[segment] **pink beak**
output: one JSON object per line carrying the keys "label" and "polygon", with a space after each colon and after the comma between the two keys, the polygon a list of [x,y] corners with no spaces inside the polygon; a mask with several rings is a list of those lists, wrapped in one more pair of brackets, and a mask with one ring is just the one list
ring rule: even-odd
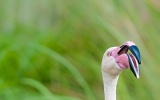
{"label": "pink beak", "polygon": [[[138,48],[133,42],[128,41],[126,42],[119,47],[115,50],[111,52],[111,56],[112,56],[114,57],[116,61],[119,66],[119,67],[124,68],[128,68],[129,66],[131,71],[132,71],[136,78],[139,78],[140,72],[140,66],[139,66],[141,63],[141,57],[140,52]],[[128,51],[129,49],[131,53],[128,53]]]}

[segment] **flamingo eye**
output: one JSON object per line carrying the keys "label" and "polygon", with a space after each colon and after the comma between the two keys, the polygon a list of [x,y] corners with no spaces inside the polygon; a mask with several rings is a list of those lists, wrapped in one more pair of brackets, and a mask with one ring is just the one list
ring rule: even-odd
{"label": "flamingo eye", "polygon": [[109,51],[107,54],[108,58],[110,55]]}

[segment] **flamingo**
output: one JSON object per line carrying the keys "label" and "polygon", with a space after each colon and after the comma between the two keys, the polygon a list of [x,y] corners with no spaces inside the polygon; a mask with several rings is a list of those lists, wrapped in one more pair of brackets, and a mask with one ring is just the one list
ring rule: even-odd
{"label": "flamingo", "polygon": [[[136,78],[139,78],[140,73],[140,69],[141,59],[140,52],[138,48],[134,42],[128,41],[117,47],[112,47],[107,50],[106,51],[103,56],[101,67],[102,67],[102,74],[104,86],[104,90],[105,100],[116,100],[116,87],[119,75],[122,71],[128,68],[130,68],[130,69],[133,73]],[[129,50],[130,52],[130,53],[128,52]]]}

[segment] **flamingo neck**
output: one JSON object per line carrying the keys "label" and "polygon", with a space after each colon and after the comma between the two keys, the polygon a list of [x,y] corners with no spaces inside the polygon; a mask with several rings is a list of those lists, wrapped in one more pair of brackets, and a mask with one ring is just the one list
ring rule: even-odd
{"label": "flamingo neck", "polygon": [[105,100],[116,100],[116,88],[119,75],[115,76],[111,76],[104,72],[102,72],[103,78],[104,86]]}

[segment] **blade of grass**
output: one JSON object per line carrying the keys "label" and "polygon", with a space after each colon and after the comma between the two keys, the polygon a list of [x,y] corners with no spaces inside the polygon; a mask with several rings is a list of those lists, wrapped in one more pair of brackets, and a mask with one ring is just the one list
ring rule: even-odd
{"label": "blade of grass", "polygon": [[39,51],[44,53],[49,56],[54,60],[58,61],[59,62],[65,66],[66,66],[66,67],[72,74],[81,86],[85,92],[89,100],[95,100],[95,97],[92,91],[87,83],[83,77],[73,64],[71,63],[65,58],[53,50],[50,49],[50,48],[34,43],[30,43],[29,46],[31,48]]}
{"label": "blade of grass", "polygon": [[20,81],[24,84],[30,86],[36,89],[40,92],[43,93],[41,94],[45,96],[43,97],[39,96],[41,97],[37,96],[39,97],[30,97],[24,100],[45,100],[43,99],[48,100],[79,100],[79,99],[68,97],[54,95],[43,85],[39,82],[33,79],[28,78],[24,78]]}

